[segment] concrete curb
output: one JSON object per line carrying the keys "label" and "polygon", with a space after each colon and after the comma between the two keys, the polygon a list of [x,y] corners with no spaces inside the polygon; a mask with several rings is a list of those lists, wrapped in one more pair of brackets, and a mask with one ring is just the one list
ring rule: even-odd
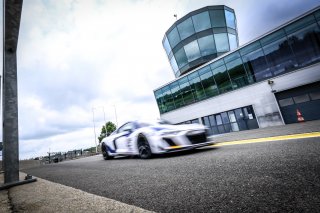
{"label": "concrete curb", "polygon": [[[107,198],[95,195],[70,187],[55,183],[39,178],[38,177],[36,182],[31,183],[10,188],[11,189],[0,191],[0,199],[1,203],[0,212],[52,212],[112,212],[116,213],[125,212],[151,212],[146,210],[114,200]],[[20,177],[24,177],[26,174],[20,172]]]}

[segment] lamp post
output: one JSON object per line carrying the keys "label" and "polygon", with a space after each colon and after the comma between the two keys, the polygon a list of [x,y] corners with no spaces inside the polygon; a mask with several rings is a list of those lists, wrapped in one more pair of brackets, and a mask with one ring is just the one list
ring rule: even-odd
{"label": "lamp post", "polygon": [[94,130],[95,143],[96,149],[96,154],[98,151],[97,145],[98,147],[97,142],[97,140],[96,142],[97,138],[96,130],[95,121],[94,110],[98,108],[102,108],[104,119],[104,125],[106,124],[106,120],[105,111],[103,106],[98,106],[100,107],[92,107],[93,122]]}
{"label": "lamp post", "polygon": [[97,145],[96,138],[97,140],[96,134],[95,125],[94,112],[94,108],[92,108],[93,121],[94,133],[94,139],[96,152],[97,154]]}
{"label": "lamp post", "polygon": [[116,126],[118,127],[118,125],[117,114],[116,107],[117,106],[113,105],[114,109],[116,122]]}

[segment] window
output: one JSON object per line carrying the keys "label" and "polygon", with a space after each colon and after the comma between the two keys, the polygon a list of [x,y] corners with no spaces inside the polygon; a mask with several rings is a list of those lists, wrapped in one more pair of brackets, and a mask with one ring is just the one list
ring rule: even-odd
{"label": "window", "polygon": [[198,72],[191,73],[188,77],[193,96],[195,100],[201,100],[205,98],[205,94],[199,77],[198,74]]}
{"label": "window", "polygon": [[227,27],[229,27],[233,29],[236,29],[235,22],[235,17],[234,13],[227,10],[225,10],[225,14],[227,25]]}
{"label": "window", "polygon": [[220,114],[219,114],[215,116],[217,124],[217,125],[221,125],[222,123],[222,119]]}
{"label": "window", "polygon": [[214,80],[213,75],[211,71],[210,66],[207,66],[199,70],[199,73],[200,77],[203,88],[206,95],[208,97],[214,96],[219,94],[218,91],[217,86]]}
{"label": "window", "polygon": [[271,69],[274,75],[277,75],[290,71],[296,67],[297,65],[294,57],[288,42],[286,38],[284,37],[283,37],[268,44],[264,46],[263,47],[264,52],[269,66]]}
{"label": "window", "polygon": [[238,126],[234,111],[230,111],[229,110],[228,115],[231,125],[232,132],[233,131],[239,131],[239,124]]}
{"label": "window", "polygon": [[158,90],[154,92],[155,96],[158,106],[160,113],[166,112],[165,111],[165,107],[164,103],[163,94],[161,90],[161,89]]}
{"label": "window", "polygon": [[210,15],[212,27],[224,27],[226,26],[225,19],[224,10],[212,10],[211,12],[210,10]]}
{"label": "window", "polygon": [[310,99],[308,95],[309,94],[306,94],[302,95],[293,97],[294,101],[297,105],[299,103],[303,103],[309,101],[310,101]]}
{"label": "window", "polygon": [[228,33],[228,36],[230,45],[230,49],[231,51],[237,48],[238,47],[236,35]]}
{"label": "window", "polygon": [[216,115],[215,116],[217,124],[217,128],[219,133],[225,133],[225,131],[224,127],[222,123],[222,119],[220,114]]}
{"label": "window", "polygon": [[210,127],[211,126],[209,121],[209,117],[207,116],[205,117],[203,117],[202,120],[204,125],[208,127]]}
{"label": "window", "polygon": [[174,73],[176,78],[178,78],[180,75],[181,74],[179,70],[178,70]]}
{"label": "window", "polygon": [[194,27],[196,32],[198,32],[211,28],[210,18],[209,15],[208,11],[204,12],[203,12],[196,15],[192,16]]}
{"label": "window", "polygon": [[291,24],[285,27],[284,30],[285,30],[287,34],[291,34],[292,33],[308,26],[312,24],[316,21],[313,15],[311,15],[304,17],[304,18],[294,22],[294,23]]}
{"label": "window", "polygon": [[219,34],[214,34],[214,37],[216,45],[217,52],[225,52],[229,51],[229,46],[227,33],[221,33]]}
{"label": "window", "polygon": [[314,14],[317,20],[320,20],[320,10],[319,10],[314,13]]}
{"label": "window", "polygon": [[222,63],[223,65],[215,68],[216,64],[221,64],[221,60],[212,64],[211,67],[214,77],[215,80],[217,85],[220,92],[221,93],[223,93],[232,90],[231,82],[225,66],[223,62]]}
{"label": "window", "polygon": [[182,48],[176,52],[175,55],[176,61],[178,65],[179,68],[181,68],[187,64],[188,62],[188,60],[186,54],[184,50],[184,48]]}
{"label": "window", "polygon": [[170,87],[168,86],[164,86],[166,87],[162,88],[163,93],[163,97],[165,106],[166,112],[175,109],[174,102],[171,94]]}
{"label": "window", "polygon": [[183,97],[184,101],[185,104],[189,104],[194,102],[194,99],[190,85],[187,77],[186,77],[179,79],[179,82],[181,93]]}
{"label": "window", "polygon": [[247,71],[250,78],[254,79],[254,81],[259,81],[268,78],[272,76],[272,74],[266,61],[265,57],[261,48],[259,42],[256,42],[251,45],[249,45],[247,49],[241,50],[240,51],[241,54],[246,54],[242,56],[244,66]]}
{"label": "window", "polygon": [[193,61],[199,58],[200,56],[201,58],[199,47],[197,41],[198,40],[195,40],[184,46],[185,51],[188,61],[189,62]]}
{"label": "window", "polygon": [[314,14],[317,20],[320,20],[320,10],[319,10],[314,13]]}
{"label": "window", "polygon": [[294,103],[292,98],[285,98],[287,99],[283,99],[279,100],[279,103],[280,107],[284,107],[287,106],[295,104]]}
{"label": "window", "polygon": [[215,53],[217,52],[216,50],[215,43],[213,37],[213,35],[209,35],[198,39],[198,42],[200,50],[202,56],[210,55]]}
{"label": "window", "polygon": [[171,50],[171,49],[170,45],[166,36],[164,36],[163,43],[164,48],[168,56],[170,54]]}
{"label": "window", "polygon": [[316,23],[311,25],[297,31],[289,35],[288,36],[288,40],[293,51],[296,57],[297,61],[299,67],[304,67],[310,64],[316,63],[316,62],[320,61],[320,32],[319,28]]}
{"label": "window", "polygon": [[190,120],[190,121],[193,125],[195,123],[199,124],[199,119],[192,119],[194,120]]}
{"label": "window", "polygon": [[172,68],[175,73],[178,71],[178,67],[177,63],[175,59],[175,57],[173,57],[170,59],[170,63]]}
{"label": "window", "polygon": [[231,132],[231,127],[228,116],[226,112],[222,112],[224,113],[221,113],[222,120],[224,125],[225,132]]}
{"label": "window", "polygon": [[184,105],[183,97],[182,97],[179,85],[177,81],[170,84],[171,93],[175,104],[176,109],[177,108],[178,108]]}
{"label": "window", "polygon": [[174,48],[180,41],[180,36],[179,36],[177,28],[173,28],[168,34],[168,38],[171,48]]}
{"label": "window", "polygon": [[119,128],[117,132],[119,133],[127,131],[133,131],[134,129],[134,124],[131,122],[129,122],[125,124]]}
{"label": "window", "polygon": [[179,24],[177,26],[181,39],[182,40],[186,38],[195,33],[193,25],[191,18],[189,18]]}
{"label": "window", "polygon": [[262,46],[264,46],[280,39],[285,37],[286,35],[283,29],[282,29],[280,30],[279,30],[271,34],[266,36],[260,40]]}
{"label": "window", "polygon": [[227,70],[228,68],[229,75],[231,79],[232,85],[234,89],[242,87],[249,84],[249,81],[246,72],[244,68],[238,52],[236,52],[224,58],[226,63],[229,56],[230,57],[237,58],[227,63],[226,64]]}
{"label": "window", "polygon": [[222,120],[224,124],[226,124],[230,122],[228,116],[226,112],[222,112],[224,113],[221,113]]}
{"label": "window", "polygon": [[212,114],[211,116],[210,114],[209,119],[211,126],[217,125],[215,118]]}

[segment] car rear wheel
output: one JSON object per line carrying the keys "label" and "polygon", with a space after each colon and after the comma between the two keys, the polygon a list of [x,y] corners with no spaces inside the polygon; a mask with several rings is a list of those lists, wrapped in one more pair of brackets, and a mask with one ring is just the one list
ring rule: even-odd
{"label": "car rear wheel", "polygon": [[107,160],[112,159],[112,156],[109,155],[107,151],[107,148],[105,144],[102,144],[101,149],[104,160]]}
{"label": "car rear wheel", "polygon": [[138,141],[138,146],[139,154],[141,159],[148,159],[152,157],[152,152],[149,144],[147,139],[144,135],[140,135]]}

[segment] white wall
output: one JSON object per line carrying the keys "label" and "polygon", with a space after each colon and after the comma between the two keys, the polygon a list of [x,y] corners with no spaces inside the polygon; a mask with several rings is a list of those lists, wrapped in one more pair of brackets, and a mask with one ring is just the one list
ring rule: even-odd
{"label": "white wall", "polygon": [[274,82],[271,88],[267,80],[233,91],[184,107],[178,109],[161,115],[161,118],[170,121],[174,123],[178,123],[189,120],[234,109],[245,106],[252,105],[260,127],[274,126],[283,124],[283,123],[275,97],[271,90],[281,91],[293,88],[320,80],[320,63],[306,68],[279,76],[269,80],[275,81]]}

